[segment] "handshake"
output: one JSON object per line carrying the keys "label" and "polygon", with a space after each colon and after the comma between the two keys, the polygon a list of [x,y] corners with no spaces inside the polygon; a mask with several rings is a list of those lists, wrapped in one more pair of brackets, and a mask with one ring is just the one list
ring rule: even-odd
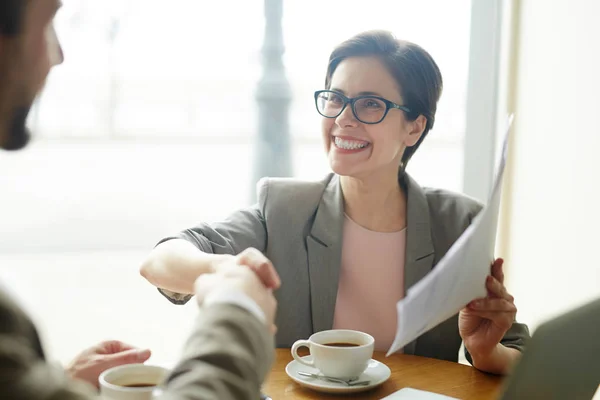
{"label": "handshake", "polygon": [[194,289],[197,301],[201,307],[220,302],[234,303],[247,309],[270,326],[273,334],[278,330],[274,324],[277,304],[272,291],[278,289],[282,283],[270,260],[259,251],[253,248],[249,248],[237,255],[225,258],[216,265],[211,273],[205,273],[199,276],[195,283]]}

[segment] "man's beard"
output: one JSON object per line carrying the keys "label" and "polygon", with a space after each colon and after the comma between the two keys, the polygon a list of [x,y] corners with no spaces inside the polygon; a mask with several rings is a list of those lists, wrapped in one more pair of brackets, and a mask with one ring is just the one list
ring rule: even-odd
{"label": "man's beard", "polygon": [[31,106],[19,106],[11,114],[8,121],[4,122],[8,125],[6,127],[8,130],[6,140],[2,147],[6,150],[18,150],[23,148],[30,142],[31,134],[26,125],[28,116],[30,111]]}

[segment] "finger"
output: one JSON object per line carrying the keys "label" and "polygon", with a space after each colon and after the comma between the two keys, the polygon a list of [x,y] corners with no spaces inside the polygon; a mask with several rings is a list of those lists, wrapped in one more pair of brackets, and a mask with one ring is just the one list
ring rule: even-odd
{"label": "finger", "polygon": [[267,257],[263,253],[258,250],[254,248],[247,248],[238,255],[238,264],[242,265],[255,264],[260,264],[269,261]]}
{"label": "finger", "polygon": [[505,299],[495,298],[484,298],[475,300],[468,304],[468,308],[473,310],[489,312],[511,312],[516,313],[517,310],[515,305]]}
{"label": "finger", "polygon": [[492,297],[496,297],[508,300],[510,302],[514,302],[514,297],[507,292],[506,287],[502,283],[492,276],[488,276],[486,280],[486,287],[489,293]]}
{"label": "finger", "polygon": [[108,340],[110,341],[105,341],[101,343],[98,347],[98,354],[112,354],[134,349],[136,349],[136,347],[120,341],[116,340]]}
{"label": "finger", "polygon": [[497,325],[504,327],[509,328],[515,320],[515,312],[507,312],[485,311],[475,310],[470,308],[466,308],[465,311],[467,314],[475,316],[492,321]]}
{"label": "finger", "polygon": [[281,284],[280,278],[270,260],[259,251],[252,248],[250,248],[239,254],[237,263],[240,265],[245,265],[255,272],[265,286],[272,289],[278,289]]}
{"label": "finger", "polygon": [[491,275],[503,284],[504,282],[504,277],[503,268],[504,260],[501,258],[497,258],[492,265],[491,270]]}
{"label": "finger", "polygon": [[276,334],[278,330],[277,326],[274,324],[272,324],[270,328],[270,331],[272,335],[276,335]]}
{"label": "finger", "polygon": [[117,366],[129,364],[143,363],[149,359],[151,355],[151,351],[148,349],[133,349],[113,354],[103,355],[101,361],[104,365],[105,369],[111,368]]}
{"label": "finger", "polygon": [[502,284],[494,277],[490,275],[488,275],[486,279],[486,288],[491,296],[494,297],[505,298],[506,294],[507,294],[506,290],[503,284]]}
{"label": "finger", "polygon": [[267,288],[272,289],[277,289],[281,286],[281,282],[279,277],[273,265],[269,262],[256,266],[252,265],[248,267],[255,272],[261,281]]}

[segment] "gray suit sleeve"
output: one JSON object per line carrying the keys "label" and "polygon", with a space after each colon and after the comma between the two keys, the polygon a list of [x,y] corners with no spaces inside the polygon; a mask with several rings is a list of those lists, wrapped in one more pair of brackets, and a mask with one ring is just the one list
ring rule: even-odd
{"label": "gray suit sleeve", "polygon": [[[235,212],[223,221],[212,224],[201,223],[194,227],[185,230],[174,236],[162,239],[157,245],[172,239],[182,239],[189,242],[203,252],[211,254],[223,254],[236,255],[248,248],[252,247],[262,252],[266,250],[268,238],[264,216],[264,209],[268,193],[268,179],[262,179],[257,186],[258,198],[258,203],[253,206]],[[159,292],[174,304],[185,304],[193,296],[189,294],[181,294],[159,288]]]}
{"label": "gray suit sleeve", "polygon": [[[98,400],[98,394],[91,386],[83,382],[75,381],[68,378],[60,367],[51,365],[42,359],[32,358],[31,350],[24,342],[23,338],[11,341],[4,337],[0,337],[2,344],[0,351],[0,399],[23,400]],[[6,351],[9,345],[11,350]]]}
{"label": "gray suit sleeve", "polygon": [[250,400],[258,400],[260,396],[261,386],[270,369],[274,356],[274,338],[269,333],[267,327],[249,312],[237,306],[226,304],[218,304],[201,311],[193,333],[185,346],[182,361],[175,367],[167,381],[166,390],[159,400],[227,400],[231,399]]}
{"label": "gray suit sleeve", "polygon": [[48,364],[45,358],[37,332],[32,322],[17,305],[0,290],[0,399],[25,400],[80,400],[97,399],[97,395],[91,386],[85,383],[69,379],[61,366]]}
{"label": "gray suit sleeve", "polygon": [[[270,369],[274,356],[274,341],[266,326],[246,310],[230,304],[218,304],[201,311],[195,328],[185,347],[182,359],[172,372],[160,400],[227,400],[231,399],[258,400],[262,383]],[[35,327],[22,311],[0,293],[0,399],[27,400],[100,400],[96,391],[88,384],[70,379],[61,367],[51,365],[45,360]]]}

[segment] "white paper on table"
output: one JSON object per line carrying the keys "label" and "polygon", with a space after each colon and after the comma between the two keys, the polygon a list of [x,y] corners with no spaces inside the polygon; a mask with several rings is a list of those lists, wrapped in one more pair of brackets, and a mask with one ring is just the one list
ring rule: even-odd
{"label": "white paper on table", "polygon": [[380,400],[458,400],[458,399],[451,397],[427,391],[409,388],[404,388]]}
{"label": "white paper on table", "polygon": [[409,289],[405,297],[397,303],[398,323],[395,339],[387,354],[390,355],[457,313],[471,301],[487,295],[485,284],[486,277],[490,274],[490,267],[493,261],[503,176],[507,157],[509,134],[513,119],[513,115],[509,116],[501,154],[493,184],[489,201],[474,219],[472,223],[462,234],[428,275]]}

